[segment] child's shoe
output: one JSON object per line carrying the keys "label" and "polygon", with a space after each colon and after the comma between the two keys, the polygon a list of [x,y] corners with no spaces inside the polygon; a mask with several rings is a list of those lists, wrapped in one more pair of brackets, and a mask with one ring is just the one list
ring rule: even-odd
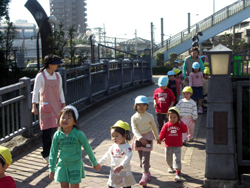
{"label": "child's shoe", "polygon": [[181,176],[177,174],[176,173],[175,180],[176,182],[180,182],[181,180]]}
{"label": "child's shoe", "polygon": [[186,146],[187,144],[187,140],[184,140],[182,144],[182,145]]}
{"label": "child's shoe", "polygon": [[199,108],[198,113],[201,114],[203,113],[203,108]]}
{"label": "child's shoe", "polygon": [[188,142],[193,142],[195,140],[191,139],[188,139]]}
{"label": "child's shoe", "polygon": [[139,183],[139,185],[146,186],[147,184],[147,174],[145,174],[143,173],[142,177]]}
{"label": "child's shoe", "polygon": [[45,161],[48,165],[49,161],[49,156],[44,158],[43,157],[44,163]]}
{"label": "child's shoe", "polygon": [[168,169],[168,173],[174,173],[174,171],[172,167],[169,167]]}
{"label": "child's shoe", "polygon": [[149,173],[148,171],[147,177],[147,181],[150,181],[151,175],[150,171]]}

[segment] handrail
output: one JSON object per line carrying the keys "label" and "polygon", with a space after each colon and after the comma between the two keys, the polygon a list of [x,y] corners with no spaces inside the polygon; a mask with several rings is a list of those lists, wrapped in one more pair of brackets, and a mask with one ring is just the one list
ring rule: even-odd
{"label": "handrail", "polygon": [[190,27],[190,33],[188,32],[188,28],[170,37],[163,42],[164,43],[161,42],[153,47],[154,56],[156,53],[154,52],[165,52],[181,43],[182,43],[192,38],[193,35],[199,31],[203,31],[224,20],[242,10],[246,7],[250,6],[250,2],[246,0],[241,0],[243,1],[238,1],[231,4],[220,10],[208,17],[198,22]]}

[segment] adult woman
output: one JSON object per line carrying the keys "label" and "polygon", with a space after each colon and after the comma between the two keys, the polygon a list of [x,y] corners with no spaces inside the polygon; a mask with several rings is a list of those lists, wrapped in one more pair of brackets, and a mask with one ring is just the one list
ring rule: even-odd
{"label": "adult woman", "polygon": [[205,71],[204,70],[204,65],[202,61],[199,57],[199,52],[198,48],[192,47],[190,50],[190,56],[186,57],[185,61],[184,59],[183,70],[183,75],[184,77],[186,82],[189,82],[189,80],[187,76],[189,76],[189,75],[192,71],[192,65],[194,62],[198,62],[200,65],[201,72]]}
{"label": "adult woman", "polygon": [[[50,149],[52,140],[53,133],[55,132],[58,126],[58,120],[59,114],[61,110],[65,105],[65,100],[63,91],[62,86],[62,79],[59,73],[54,72],[57,70],[59,64],[63,63],[58,56],[50,54],[50,55],[45,56],[44,61],[44,67],[40,70],[36,76],[35,81],[32,100],[32,111],[31,111],[34,115],[38,115],[38,111],[35,104],[39,103],[39,117],[40,128],[42,131],[42,140],[43,150],[41,153],[44,159],[48,162]],[[38,93],[40,93],[40,101],[38,101]]]}

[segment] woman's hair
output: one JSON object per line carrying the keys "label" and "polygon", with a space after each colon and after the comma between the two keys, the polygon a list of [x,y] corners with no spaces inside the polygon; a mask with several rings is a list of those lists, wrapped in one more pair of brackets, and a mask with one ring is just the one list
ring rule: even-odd
{"label": "woman's hair", "polygon": [[[73,109],[67,108],[61,110],[58,120],[59,118],[58,124],[61,125],[59,124],[61,116],[66,113],[66,114],[70,114],[73,118],[76,123],[74,126],[75,128],[79,130],[79,127],[76,125],[77,123],[76,117],[74,112]],[[62,128],[60,126],[59,125],[58,129]]]}
{"label": "woman's hair", "polygon": [[126,135],[126,142],[130,141],[131,139],[131,132],[130,131],[126,131],[126,130],[120,127],[114,127],[110,128],[115,130],[114,131],[119,133],[123,136]]}
{"label": "woman's hair", "polygon": [[198,48],[194,47],[193,46],[190,50],[190,56],[192,52],[197,51],[198,54],[196,58],[200,57],[199,56],[199,52]]}
{"label": "woman's hair", "polygon": [[43,63],[43,68],[41,70],[40,69],[38,73],[42,72],[43,71],[48,68],[49,68],[49,63],[50,65],[53,61],[57,60],[60,60],[61,58],[59,56],[51,54],[48,55],[47,54],[44,58]]}
{"label": "woman's hair", "polygon": [[1,154],[0,160],[0,164],[2,164],[2,168],[6,163],[2,158],[2,156]]}
{"label": "woman's hair", "polygon": [[[134,104],[133,108],[136,112],[137,110],[137,104]],[[150,107],[148,106],[150,105],[146,104],[147,105],[147,109],[146,110]]]}
{"label": "woman's hair", "polygon": [[[192,72],[194,72],[194,69],[192,67]],[[197,72],[201,71],[199,67],[199,71]]]}
{"label": "woman's hair", "polygon": [[180,117],[178,113],[174,110],[169,110],[167,116],[168,114],[168,116],[172,113],[176,114],[178,118],[179,121],[180,119]]}

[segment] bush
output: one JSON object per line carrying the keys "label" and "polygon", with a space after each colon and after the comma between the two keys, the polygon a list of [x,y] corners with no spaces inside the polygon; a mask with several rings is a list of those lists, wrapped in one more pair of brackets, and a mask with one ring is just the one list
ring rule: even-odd
{"label": "bush", "polygon": [[173,67],[167,66],[162,66],[160,67],[153,67],[152,70],[154,75],[158,75],[162,74],[163,75],[167,75],[167,72],[173,69],[171,68]]}
{"label": "bush", "polygon": [[156,56],[157,66],[163,66],[164,64],[164,53],[157,53]]}

